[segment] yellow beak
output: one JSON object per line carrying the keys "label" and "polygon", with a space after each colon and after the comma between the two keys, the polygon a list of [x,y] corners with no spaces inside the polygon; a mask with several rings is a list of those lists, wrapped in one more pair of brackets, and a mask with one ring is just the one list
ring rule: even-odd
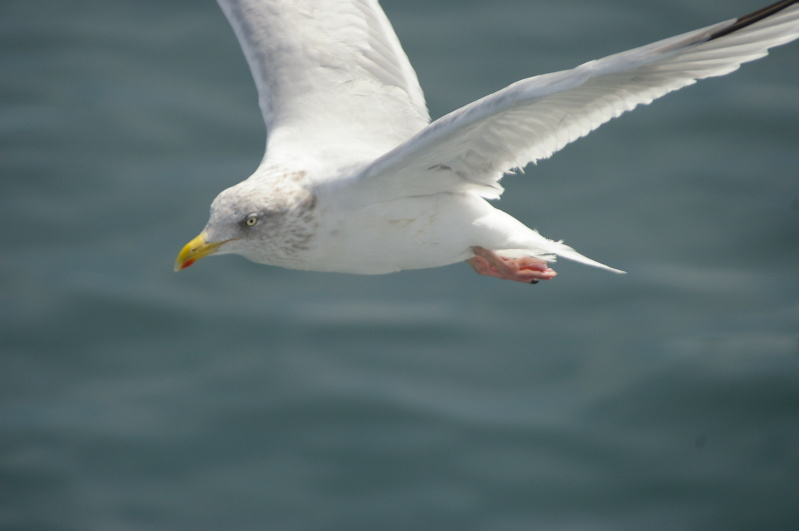
{"label": "yellow beak", "polygon": [[218,242],[208,243],[206,239],[206,234],[203,232],[185,245],[178,255],[174,267],[174,271],[179,271],[188,267],[198,260],[215,253],[218,249],[226,241]]}

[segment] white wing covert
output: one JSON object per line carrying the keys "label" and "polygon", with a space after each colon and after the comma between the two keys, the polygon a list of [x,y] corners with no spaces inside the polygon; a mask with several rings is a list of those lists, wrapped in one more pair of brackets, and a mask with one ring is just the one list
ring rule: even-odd
{"label": "white wing covert", "polygon": [[370,155],[374,158],[406,140],[429,123],[424,97],[416,76],[388,20],[375,0],[218,0],[240,43],[258,89],[259,102],[268,131],[267,146],[282,157],[335,154],[339,161],[361,162]]}
{"label": "white wing covert", "polygon": [[473,192],[487,198],[497,198],[503,190],[498,181],[505,172],[546,157],[620,114],[703,78],[723,75],[735,70],[743,63],[765,56],[770,48],[799,38],[799,5],[793,0],[780,2],[755,13],[581,65],[574,69],[525,79],[441,118],[404,143],[367,166],[342,187],[352,203],[374,202],[376,196],[385,201],[395,198],[444,192]]}

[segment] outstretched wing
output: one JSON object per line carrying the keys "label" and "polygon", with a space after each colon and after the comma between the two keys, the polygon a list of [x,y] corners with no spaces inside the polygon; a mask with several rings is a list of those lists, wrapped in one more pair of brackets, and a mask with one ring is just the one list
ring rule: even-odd
{"label": "outstretched wing", "polygon": [[218,0],[238,38],[258,89],[260,105],[268,132],[268,149],[290,159],[295,154],[324,156],[326,149],[341,161],[362,161],[370,152],[375,157],[405,141],[429,123],[424,97],[416,76],[388,20],[376,0]]}
{"label": "outstretched wing", "polygon": [[737,69],[739,65],[766,55],[769,48],[799,38],[799,5],[793,0],[781,2],[749,15],[584,64],[574,69],[526,79],[464,107],[434,122],[411,139],[373,162],[352,178],[341,182],[341,189],[354,204],[401,197],[446,192],[474,191],[487,198],[497,198],[503,190],[498,181],[504,172],[546,157],[622,113],[703,78],[724,75]]}

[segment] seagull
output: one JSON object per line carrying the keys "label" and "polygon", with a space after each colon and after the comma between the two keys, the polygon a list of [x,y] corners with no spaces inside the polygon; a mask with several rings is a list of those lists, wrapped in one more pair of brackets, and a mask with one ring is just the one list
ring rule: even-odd
{"label": "seagull", "polygon": [[417,77],[378,0],[218,0],[238,39],[255,80],[267,133],[265,156],[251,177],[221,192],[212,202],[209,221],[202,232],[182,248],[174,265],[177,272],[212,254],[237,253],[255,262],[293,269],[360,274],[383,274],[409,269],[439,267],[466,260],[478,274],[532,284],[557,276],[548,264],[559,257],[619,273],[624,272],[592,260],[560,241],[549,240],[488,202],[501,196],[500,177],[549,156],[613,118],[700,79],[728,74],[744,63],[767,55],[768,49],[799,38],[799,0],[781,1],[750,14],[587,63],[575,68],[524,79],[431,122]]}

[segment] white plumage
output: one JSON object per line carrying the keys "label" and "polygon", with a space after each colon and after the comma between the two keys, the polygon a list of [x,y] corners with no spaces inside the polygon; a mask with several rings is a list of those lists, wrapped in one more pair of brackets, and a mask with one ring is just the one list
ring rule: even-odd
{"label": "white plumage", "polygon": [[769,48],[799,38],[799,7],[796,0],[779,2],[752,14],[584,64],[573,69],[524,79],[430,123],[419,82],[377,0],[218,0],[240,42],[255,79],[268,135],[266,153],[260,166],[249,179],[221,193],[214,202],[206,230],[182,250],[175,265],[178,270],[213,252],[236,252],[258,262],[300,269],[372,274],[439,266],[466,260],[480,273],[529,283],[556,276],[543,262],[559,256],[616,271],[585,257],[564,244],[548,240],[487,202],[503,193],[499,181],[504,173],[550,155],[614,117],[700,79],[727,74],[743,63],[764,56]]}

